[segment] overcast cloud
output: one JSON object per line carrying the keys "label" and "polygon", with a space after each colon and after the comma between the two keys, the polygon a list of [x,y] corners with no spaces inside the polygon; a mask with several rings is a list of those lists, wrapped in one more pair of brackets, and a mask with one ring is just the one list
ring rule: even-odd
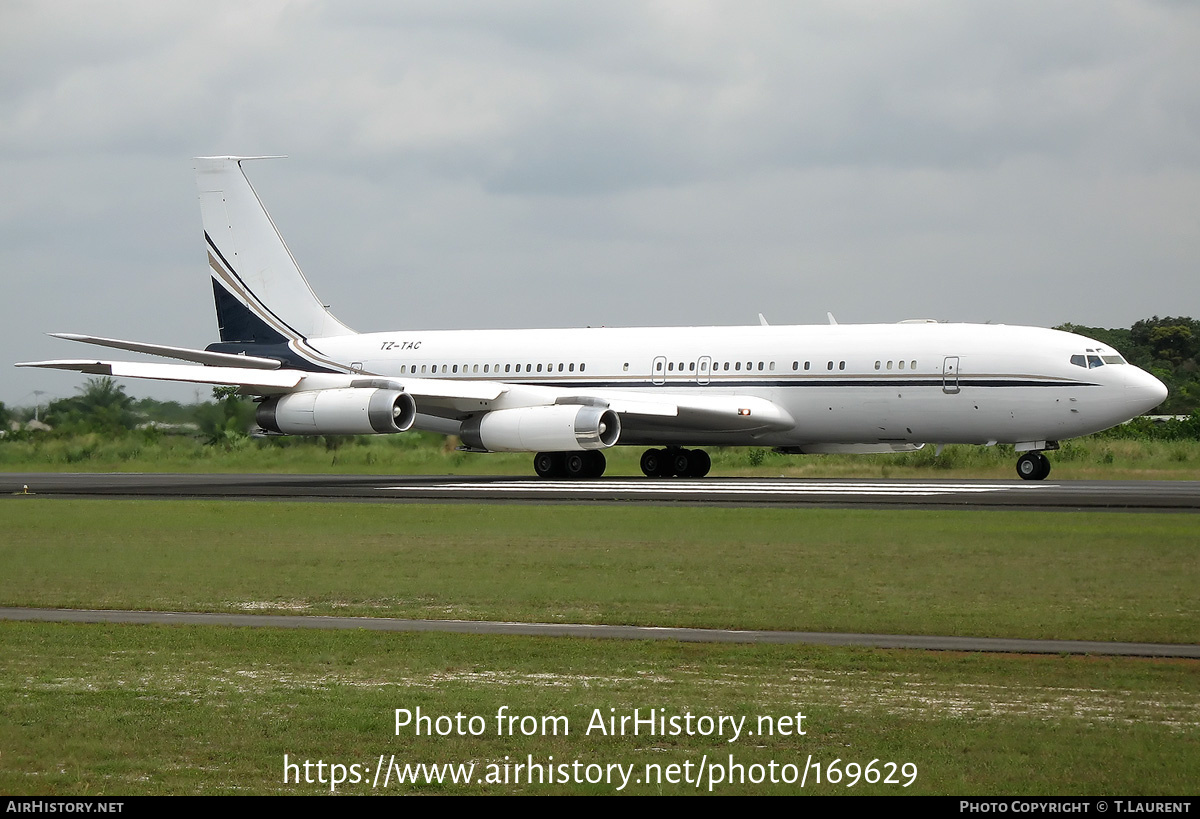
{"label": "overcast cloud", "polygon": [[[0,2],[0,264],[6,288],[0,333],[0,362],[94,355],[87,347],[47,338],[45,331],[73,331],[200,347],[217,337],[190,157],[205,154],[289,154],[290,160],[249,164],[249,176],[315,288],[340,319],[356,329],[754,323],[760,310],[774,323],[876,322],[916,317],[1009,323],[1123,326],[1153,314],[1200,314],[1200,6],[1183,2],[569,2]],[[33,389],[70,396],[83,376],[9,368],[0,379],[0,402],[31,405]],[[129,392],[191,399],[196,390],[131,383]]]}

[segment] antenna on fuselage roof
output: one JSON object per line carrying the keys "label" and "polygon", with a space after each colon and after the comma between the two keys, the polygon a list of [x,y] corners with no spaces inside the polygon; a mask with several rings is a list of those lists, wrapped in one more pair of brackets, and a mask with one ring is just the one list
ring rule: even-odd
{"label": "antenna on fuselage roof", "polygon": [[759,322],[761,326],[769,326],[769,324],[763,313],[759,312],[758,315]]}
{"label": "antenna on fuselage roof", "polygon": [[837,325],[838,323],[831,312],[827,312],[828,321],[830,325]]}

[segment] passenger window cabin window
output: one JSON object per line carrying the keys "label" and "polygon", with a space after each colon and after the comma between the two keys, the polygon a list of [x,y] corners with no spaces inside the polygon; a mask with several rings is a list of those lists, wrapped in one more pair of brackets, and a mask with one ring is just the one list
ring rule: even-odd
{"label": "passenger window cabin window", "polygon": [[735,370],[740,371],[741,369],[741,363],[740,361],[735,363]]}
{"label": "passenger window cabin window", "polygon": [[793,365],[793,371],[797,371],[799,368],[799,362],[794,360]]}
{"label": "passenger window cabin window", "polygon": [[901,359],[898,363],[899,370],[900,369],[901,370],[905,369],[905,361]]}
{"label": "passenger window cabin window", "polygon": [[810,368],[810,361],[805,361],[804,366],[804,370],[808,371]]}
{"label": "passenger window cabin window", "polygon": [[580,370],[580,372],[583,372],[585,370],[585,366],[587,366],[583,363],[581,363],[579,368]]}
{"label": "passenger window cabin window", "polygon": [[828,361],[827,365],[827,369],[831,371],[833,370],[834,361]]}
{"label": "passenger window cabin window", "polygon": [[875,363],[874,367],[877,371],[881,369],[881,361],[877,360]]}
{"label": "passenger window cabin window", "polygon": [[846,362],[844,361],[840,361],[839,364],[839,370],[845,370]]}

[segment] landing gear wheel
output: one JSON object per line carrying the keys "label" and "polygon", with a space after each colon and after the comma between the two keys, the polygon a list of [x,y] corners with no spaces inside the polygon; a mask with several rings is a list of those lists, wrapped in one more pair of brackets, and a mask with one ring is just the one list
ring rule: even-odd
{"label": "landing gear wheel", "polygon": [[1049,475],[1051,468],[1050,462],[1042,452],[1027,452],[1019,458],[1016,467],[1018,476],[1024,480],[1043,480]]}
{"label": "landing gear wheel", "polygon": [[711,459],[707,452],[703,450],[692,450],[688,452],[689,466],[687,477],[698,478],[706,477],[711,468]]}
{"label": "landing gear wheel", "polygon": [[544,478],[556,478],[566,476],[566,470],[562,452],[538,452],[534,458],[534,469],[538,476]]}
{"label": "landing gear wheel", "polygon": [[592,478],[597,478],[602,477],[606,468],[606,458],[603,452],[596,450],[585,452],[585,460],[587,464],[585,477]]}
{"label": "landing gear wheel", "polygon": [[690,462],[691,451],[680,449],[678,450],[668,450],[666,460],[666,466],[669,474],[678,477],[685,477],[689,475],[690,471]]}
{"label": "landing gear wheel", "polygon": [[645,451],[641,457],[640,464],[641,469],[646,477],[664,477],[666,474],[666,453],[664,450],[650,449]]}
{"label": "landing gear wheel", "polygon": [[589,461],[586,456],[590,453],[582,452],[569,452],[565,454],[565,466],[566,476],[570,479],[577,479],[589,477],[588,471]]}

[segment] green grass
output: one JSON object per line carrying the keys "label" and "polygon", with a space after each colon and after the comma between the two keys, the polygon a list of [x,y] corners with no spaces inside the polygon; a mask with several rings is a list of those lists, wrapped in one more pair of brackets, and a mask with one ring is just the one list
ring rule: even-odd
{"label": "green grass", "polygon": [[[375,766],[380,753],[409,763],[501,763],[522,760],[635,765],[639,776],[647,763],[698,766],[702,757],[745,765],[866,762],[876,759],[916,765],[913,785],[815,785],[811,776],[804,793],[946,793],[988,795],[1101,794],[1193,794],[1200,755],[1200,692],[1195,684],[1197,663],[1106,658],[991,656],[841,649],[189,627],[133,627],[0,623],[0,792],[41,794],[328,793],[330,785],[283,783],[283,758]],[[697,736],[606,736],[584,733],[595,709],[605,714],[662,708],[666,715],[744,716],[756,728],[758,718],[805,714],[805,736],[742,736],[735,742]],[[416,736],[408,727],[395,734],[395,709],[420,709],[427,715],[481,715],[488,725],[484,737]],[[390,787],[388,793],[613,793],[612,785],[511,783]],[[566,716],[568,736],[496,736],[494,716],[505,705],[515,715]],[[800,792],[798,785],[718,784],[715,794]],[[694,785],[632,783],[626,793],[696,793]],[[346,784],[339,793],[371,793],[370,786]]]}
{"label": "green grass", "polygon": [[205,501],[78,501],[14,497],[4,499],[5,538],[0,547],[0,605],[306,613],[711,627],[1200,643],[1200,559],[1195,515],[1151,514],[773,509],[374,504],[228,503]]}

